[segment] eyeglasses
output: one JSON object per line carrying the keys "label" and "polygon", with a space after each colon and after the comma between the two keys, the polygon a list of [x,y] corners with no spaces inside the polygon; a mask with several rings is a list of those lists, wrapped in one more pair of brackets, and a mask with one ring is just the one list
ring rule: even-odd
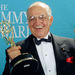
{"label": "eyeglasses", "polygon": [[41,21],[43,21],[49,18],[48,17],[48,16],[41,15],[37,17],[35,16],[30,16],[28,19],[29,22],[35,22],[37,18]]}

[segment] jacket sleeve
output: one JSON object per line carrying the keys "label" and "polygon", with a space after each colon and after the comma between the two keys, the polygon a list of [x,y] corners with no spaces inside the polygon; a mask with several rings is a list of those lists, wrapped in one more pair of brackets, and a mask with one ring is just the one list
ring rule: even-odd
{"label": "jacket sleeve", "polygon": [[[6,62],[4,70],[2,74],[3,75],[10,75],[10,70],[11,66],[9,60],[9,55],[8,57],[7,49],[11,48],[10,47],[6,49]],[[24,42],[22,41],[15,44],[17,45],[17,46],[22,44]]]}

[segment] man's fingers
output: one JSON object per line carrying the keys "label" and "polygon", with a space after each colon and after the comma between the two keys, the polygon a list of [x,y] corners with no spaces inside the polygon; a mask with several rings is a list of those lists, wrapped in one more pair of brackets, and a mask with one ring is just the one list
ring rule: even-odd
{"label": "man's fingers", "polygon": [[7,51],[7,52],[11,52],[16,50],[20,50],[21,48],[21,46],[16,46],[9,48]]}
{"label": "man's fingers", "polygon": [[21,50],[21,46],[17,46],[19,50],[20,48]]}
{"label": "man's fingers", "polygon": [[20,49],[22,48],[19,46],[15,46],[10,48],[7,50],[7,52],[11,60],[15,58],[20,55],[21,55]]}
{"label": "man's fingers", "polygon": [[20,50],[16,50],[11,52],[10,51],[9,56],[11,60],[15,58],[20,55],[21,55],[21,54]]}

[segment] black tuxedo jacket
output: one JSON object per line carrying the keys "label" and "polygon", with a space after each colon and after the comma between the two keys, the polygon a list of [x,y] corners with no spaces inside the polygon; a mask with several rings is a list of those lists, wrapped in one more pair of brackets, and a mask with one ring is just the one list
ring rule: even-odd
{"label": "black tuxedo jacket", "polygon": [[[75,40],[73,39],[65,38],[56,36],[52,34],[51,33],[52,42],[54,50],[55,55],[56,65],[57,75],[75,75]],[[40,61],[39,56],[38,56],[36,48],[35,43],[33,39],[34,39],[34,36],[32,35],[31,34],[28,38],[22,41],[17,43],[18,46],[19,44],[22,48],[21,53],[27,53],[25,52],[31,53],[34,57],[35,58],[39,61],[39,68],[37,72],[36,71],[35,75],[45,75],[42,67]],[[10,75],[10,67],[9,58],[7,52],[6,53],[6,63],[5,68],[3,74],[4,75]],[[66,61],[67,57],[68,59],[69,58],[72,57],[74,58],[69,60],[69,59],[68,60],[69,62]],[[71,60],[73,63],[70,63]],[[30,75],[32,75],[31,73]]]}

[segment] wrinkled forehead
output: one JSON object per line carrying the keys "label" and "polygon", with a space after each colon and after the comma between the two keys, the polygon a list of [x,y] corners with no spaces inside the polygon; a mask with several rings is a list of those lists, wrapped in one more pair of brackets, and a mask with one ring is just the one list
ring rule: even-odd
{"label": "wrinkled forehead", "polygon": [[27,11],[28,16],[30,15],[34,16],[32,15],[39,15],[46,14],[47,16],[47,13],[46,8],[38,5],[34,6],[33,6],[28,9],[28,13]]}

